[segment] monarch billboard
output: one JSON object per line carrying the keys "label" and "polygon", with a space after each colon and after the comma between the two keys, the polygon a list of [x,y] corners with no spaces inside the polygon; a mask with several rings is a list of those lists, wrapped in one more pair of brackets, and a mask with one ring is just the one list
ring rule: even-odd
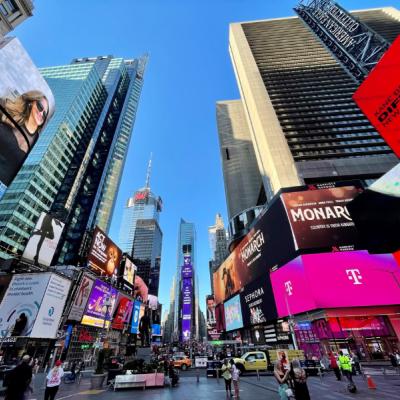
{"label": "monarch billboard", "polygon": [[54,97],[48,85],[17,38],[2,38],[0,42],[0,198],[16,176],[32,149],[39,139],[41,133],[53,114],[55,106]]}
{"label": "monarch billboard", "polygon": [[353,96],[354,100],[372,124],[385,140],[399,158],[400,156],[400,52],[400,36],[398,36],[383,56],[379,62],[359,87]]}

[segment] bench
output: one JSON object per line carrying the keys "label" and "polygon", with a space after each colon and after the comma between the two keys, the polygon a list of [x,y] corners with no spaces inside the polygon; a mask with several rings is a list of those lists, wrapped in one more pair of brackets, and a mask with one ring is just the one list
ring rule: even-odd
{"label": "bench", "polygon": [[146,387],[146,380],[143,376],[137,375],[118,375],[115,377],[114,386],[114,391],[117,389],[142,387],[144,391]]}

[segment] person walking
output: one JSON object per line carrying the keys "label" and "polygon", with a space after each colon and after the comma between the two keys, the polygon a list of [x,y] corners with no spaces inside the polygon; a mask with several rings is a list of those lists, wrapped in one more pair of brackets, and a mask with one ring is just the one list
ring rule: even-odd
{"label": "person walking", "polygon": [[345,356],[342,350],[341,352],[340,350],[338,359],[340,368],[343,374],[347,379],[350,383],[354,384],[352,376],[352,367],[350,359],[346,354]]}
{"label": "person walking", "polygon": [[354,374],[356,375],[357,373],[361,375],[361,369],[359,356],[354,352],[352,352],[351,355],[351,359],[352,363],[354,366]]}
{"label": "person walking", "polygon": [[232,375],[232,369],[230,364],[226,358],[221,368],[222,376],[224,378],[226,393],[227,397],[233,397],[232,390],[231,391]]}
{"label": "person walking", "polygon": [[293,396],[292,390],[290,389],[288,384],[290,380],[290,371],[288,370],[285,371],[283,366],[281,362],[277,360],[274,366],[274,375],[279,385],[278,393],[280,397],[280,400],[288,400],[289,396]]}
{"label": "person walking", "polygon": [[334,371],[336,378],[339,381],[341,381],[341,374],[336,358],[332,352],[330,352],[329,355],[330,364],[330,368]]}
{"label": "person walking", "polygon": [[294,394],[296,400],[310,400],[310,396],[307,384],[307,376],[305,370],[301,366],[300,361],[295,359],[291,364],[290,376],[291,376],[294,387]]}
{"label": "person walking", "polygon": [[232,371],[232,378],[234,389],[235,394],[235,398],[239,399],[239,382],[240,370],[237,368],[235,363],[233,359],[230,360]]}
{"label": "person walking", "polygon": [[143,347],[149,347],[150,345],[149,333],[150,329],[150,319],[147,311],[145,311],[145,312],[141,319],[139,323],[139,330],[141,337],[142,348]]}
{"label": "person walking", "polygon": [[25,395],[29,388],[32,380],[32,367],[29,365],[30,361],[30,356],[25,354],[22,358],[21,363],[16,367],[8,374],[7,379],[8,383],[6,391],[5,400],[25,400],[26,396]]}
{"label": "person walking", "polygon": [[61,383],[61,380],[64,374],[64,371],[62,367],[61,368],[62,362],[59,360],[57,360],[54,367],[50,370],[46,378],[46,387],[45,391],[44,400],[54,400],[57,392]]}

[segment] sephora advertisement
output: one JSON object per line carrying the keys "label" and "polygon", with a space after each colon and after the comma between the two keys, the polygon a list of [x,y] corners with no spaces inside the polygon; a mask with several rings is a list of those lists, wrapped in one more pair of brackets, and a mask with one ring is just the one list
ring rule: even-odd
{"label": "sephora advertisement", "polygon": [[361,189],[354,186],[344,186],[315,190],[301,191],[282,193],[281,198],[286,210],[287,216],[291,226],[296,250],[318,249],[322,250],[325,249],[329,251],[336,247],[338,251],[341,246],[345,251],[354,250],[357,240],[357,232],[353,221],[346,206],[352,200],[360,193]]}
{"label": "sephora advertisement", "polygon": [[392,44],[375,67],[359,87],[353,96],[354,100],[372,124],[385,140],[399,158],[400,156],[400,77],[399,73],[400,67],[400,35]]}
{"label": "sephora advertisement", "polygon": [[392,305],[399,304],[400,294],[400,270],[392,254],[371,255],[366,251],[354,251],[350,252],[343,252],[302,255],[270,274],[279,318],[293,314],[297,314],[317,309],[328,308]]}
{"label": "sephora advertisement", "polygon": [[14,275],[0,306],[0,331],[1,337],[14,336],[19,336],[37,338],[56,338],[56,335],[70,286],[70,281],[55,274],[49,273],[34,273],[32,274],[22,274]]}
{"label": "sephora advertisement", "polygon": [[138,332],[140,316],[141,306],[143,304],[139,301],[135,300],[133,304],[132,318],[131,327],[131,331],[129,331],[133,334],[138,334]]}
{"label": "sephora advertisement", "polygon": [[21,258],[34,262],[35,265],[39,265],[50,266],[65,224],[48,214],[43,212],[40,215],[35,227],[27,244]]}
{"label": "sephora advertisement", "polygon": [[41,133],[53,115],[55,106],[54,97],[48,85],[17,38],[0,38],[0,199],[19,171],[30,152],[40,137]]}
{"label": "sephora advertisement", "polygon": [[[109,328],[110,323],[117,300],[118,295],[118,291],[110,285],[100,280],[96,280],[93,285],[85,313],[84,314],[81,323],[84,325],[93,326],[101,328]],[[108,309],[106,304],[108,300],[110,301]]]}
{"label": "sephora advertisement", "polygon": [[129,324],[133,306],[133,301],[120,293],[117,306],[114,313],[114,317],[111,325],[113,329],[123,330],[125,325]]}
{"label": "sephora advertisement", "polygon": [[242,309],[243,323],[245,327],[252,325],[262,324],[266,322],[277,318],[277,313],[270,280],[268,276],[266,275],[245,286],[240,295],[241,305]]}
{"label": "sephora advertisement", "polygon": [[243,327],[243,322],[241,308],[240,296],[236,295],[224,303],[225,318],[226,326],[226,331],[230,331],[239,329]]}
{"label": "sephora advertisement", "polygon": [[182,280],[182,340],[191,340],[191,331],[192,307],[193,289],[191,279],[187,278]]}
{"label": "sephora advertisement", "polygon": [[101,274],[105,274],[109,276],[115,275],[116,277],[122,258],[122,252],[119,248],[100,228],[96,227],[93,234],[93,240],[88,255],[88,260],[89,266]]}
{"label": "sephora advertisement", "polygon": [[85,274],[82,277],[79,287],[75,295],[68,318],[70,320],[77,321],[81,321],[84,312],[86,308],[93,285],[94,279]]}

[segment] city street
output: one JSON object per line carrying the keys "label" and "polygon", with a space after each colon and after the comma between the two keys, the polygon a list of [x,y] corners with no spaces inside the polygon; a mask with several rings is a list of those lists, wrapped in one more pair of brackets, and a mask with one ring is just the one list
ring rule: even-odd
{"label": "city street", "polygon": [[[90,382],[88,378],[84,378],[79,386],[74,384],[62,385],[56,398],[58,400],[68,399],[87,400],[94,399],[98,400],[109,399],[116,399],[121,400],[134,398],[138,400],[167,400],[171,399],[188,400],[212,400],[225,398],[224,383],[222,379],[218,380],[204,377],[204,371],[201,371],[199,384],[193,370],[181,374],[180,384],[174,388],[169,387],[143,390],[139,389],[114,391],[108,389],[98,390],[90,390]],[[374,376],[374,380],[377,386],[377,390],[368,390],[366,381],[361,377],[355,377],[355,381],[358,388],[358,393],[354,395],[347,394],[345,381],[337,382],[331,373],[321,379],[317,377],[310,377],[308,383],[312,399],[324,399],[328,400],[357,398],[365,400],[382,399],[399,399],[400,377],[384,378],[380,376]],[[259,381],[255,375],[246,375],[241,378],[240,393],[242,399],[265,399],[278,400],[277,387],[275,380],[272,376],[261,376]],[[36,378],[35,391],[29,400],[42,400],[44,391],[42,385],[44,376],[40,373]]]}

